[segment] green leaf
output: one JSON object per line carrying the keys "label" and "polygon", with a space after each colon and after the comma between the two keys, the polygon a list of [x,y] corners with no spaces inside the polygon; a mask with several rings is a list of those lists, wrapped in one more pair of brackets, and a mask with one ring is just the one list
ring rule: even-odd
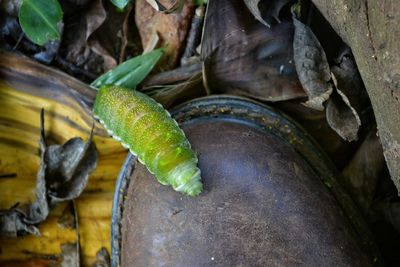
{"label": "green leaf", "polygon": [[198,6],[203,5],[207,4],[207,0],[193,0],[193,3],[196,5],[200,5]]}
{"label": "green leaf", "polygon": [[112,3],[117,7],[122,10],[123,9],[127,6],[130,1],[131,0],[111,0]]}
{"label": "green leaf", "polygon": [[150,72],[163,54],[163,49],[161,48],[148,53],[130,59],[119,65],[115,68],[102,75],[93,82],[92,81],[91,86],[95,88],[99,88],[106,85],[115,85],[127,88],[135,89],[136,87]]}
{"label": "green leaf", "polygon": [[57,0],[23,0],[19,12],[19,21],[22,29],[28,38],[33,42],[39,45],[43,45],[50,40],[55,40],[60,39],[61,34],[60,32],[59,23],[61,22],[63,15],[62,8]]}

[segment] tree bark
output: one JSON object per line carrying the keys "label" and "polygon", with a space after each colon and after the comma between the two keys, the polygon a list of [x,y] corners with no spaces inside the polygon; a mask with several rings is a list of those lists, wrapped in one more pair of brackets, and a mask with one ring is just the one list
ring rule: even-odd
{"label": "tree bark", "polygon": [[396,0],[379,1],[375,0],[312,0],[315,4],[336,31],[351,48],[372,103],[378,126],[378,132],[383,148],[385,158],[393,181],[400,193],[400,45],[399,41],[400,33],[400,1]]}

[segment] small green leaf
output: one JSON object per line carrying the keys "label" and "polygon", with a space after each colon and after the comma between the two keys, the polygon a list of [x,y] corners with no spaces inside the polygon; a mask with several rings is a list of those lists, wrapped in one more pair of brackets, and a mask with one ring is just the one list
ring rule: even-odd
{"label": "small green leaf", "polygon": [[131,0],[111,0],[112,3],[117,7],[122,10],[123,9],[127,6],[130,1]]}
{"label": "small green leaf", "polygon": [[198,6],[203,5],[207,4],[207,0],[193,0],[193,3],[196,5],[200,5]]}
{"label": "small green leaf", "polygon": [[22,4],[19,11],[19,21],[22,29],[28,38],[33,42],[39,45],[43,45],[50,40],[55,40],[60,39],[61,33],[60,34],[59,23],[61,22],[63,15],[62,8],[57,0],[23,0]]}
{"label": "small green leaf", "polygon": [[115,68],[102,75],[93,82],[92,81],[91,86],[95,88],[99,88],[106,85],[115,85],[127,88],[135,89],[136,87],[150,72],[163,54],[163,49],[161,48],[148,53],[130,59],[119,65]]}

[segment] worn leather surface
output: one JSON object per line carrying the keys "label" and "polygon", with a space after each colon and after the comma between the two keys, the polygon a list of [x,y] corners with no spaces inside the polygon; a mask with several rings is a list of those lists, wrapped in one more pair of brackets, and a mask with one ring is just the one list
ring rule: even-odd
{"label": "worn leather surface", "polygon": [[187,197],[157,183],[154,177],[139,162],[132,175],[125,202],[122,221],[121,266],[292,266],[296,265],[309,266],[369,266],[368,257],[361,250],[355,238],[350,225],[329,190],[290,145],[276,136],[242,124],[216,119],[186,125],[184,130],[199,158],[199,163],[204,184],[204,192],[197,198]]}

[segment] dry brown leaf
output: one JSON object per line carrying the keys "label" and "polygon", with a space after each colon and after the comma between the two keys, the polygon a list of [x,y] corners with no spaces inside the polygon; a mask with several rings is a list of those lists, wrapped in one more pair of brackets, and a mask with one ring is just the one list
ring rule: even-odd
{"label": "dry brown leaf", "polygon": [[105,247],[102,247],[96,254],[96,260],[92,265],[92,267],[110,267],[111,265],[111,260],[110,255]]}
{"label": "dry brown leaf", "polygon": [[[180,13],[166,14],[155,10],[146,0],[137,0],[135,3],[135,18],[137,27],[138,27],[142,42],[142,47],[147,47],[152,40],[152,39],[156,33],[160,39],[158,45],[159,47],[165,47],[165,54],[158,64],[158,68],[161,70],[169,70],[174,68],[179,61],[181,52],[184,47],[185,41],[194,12],[194,6],[190,1],[186,1]],[[170,0],[159,1],[165,6],[169,6],[171,5],[176,1]]]}
{"label": "dry brown leaf", "polygon": [[66,25],[63,38],[63,44],[60,50],[61,57],[74,66],[78,67],[96,75],[98,75],[103,72],[105,68],[102,65],[103,62],[102,57],[92,51],[87,43],[88,38],[92,35],[95,30],[99,28],[101,24],[105,21],[107,15],[101,0],[96,0],[91,2],[87,8],[86,13],[78,12],[77,13],[65,18],[65,23]]}
{"label": "dry brown leaf", "polygon": [[367,107],[370,106],[369,100],[361,78],[354,60],[349,49],[344,49],[336,60],[337,64],[331,67],[333,81],[335,86],[336,96],[332,100],[330,99],[327,106],[327,118],[328,122],[331,126],[344,140],[351,141],[357,140],[358,131],[362,123],[360,116]]}
{"label": "dry brown leaf", "polygon": [[339,89],[336,94],[336,91],[332,94],[327,102],[326,113],[326,119],[330,126],[340,137],[349,142],[358,140],[358,132],[361,122],[356,112],[351,107],[347,98],[344,94],[339,94]]}
{"label": "dry brown leaf", "polygon": [[89,46],[100,55],[108,55],[108,70],[114,67],[125,60],[125,51],[128,44],[128,38],[129,32],[134,30],[135,25],[130,21],[133,5],[128,5],[122,12],[116,9],[110,1],[104,2],[104,7],[107,13],[104,23],[88,38]]}
{"label": "dry brown leaf", "polygon": [[157,74],[149,77],[144,83],[142,91],[153,98],[158,102],[162,104],[165,108],[169,108],[175,105],[201,96],[205,96],[206,93],[202,83],[202,79],[201,64],[194,64],[192,65],[186,66],[173,70]]}
{"label": "dry brown leaf", "polygon": [[328,100],[333,90],[332,86],[329,82],[331,79],[331,75],[329,65],[324,51],[318,40],[309,27],[304,24],[293,15],[293,21],[295,28],[293,46],[295,67],[301,83],[309,98],[310,99],[303,104],[309,107],[318,110],[324,110],[323,103]]}
{"label": "dry brown leaf", "polygon": [[36,226],[47,218],[51,208],[58,203],[67,200],[71,200],[77,197],[81,194],[87,183],[89,174],[95,169],[97,162],[97,154],[95,145],[92,142],[92,132],[88,141],[84,142],[81,138],[72,138],[62,145],[53,145],[47,146],[45,142],[44,123],[44,112],[42,109],[41,116],[41,136],[39,141],[41,150],[41,161],[37,175],[36,188],[36,199],[31,205],[25,208],[26,211],[20,210],[16,205],[9,210],[0,212],[0,235],[11,236],[15,237],[26,233],[39,235],[40,233]]}
{"label": "dry brown leaf", "polygon": [[176,0],[169,6],[164,6],[162,2],[166,2],[167,1],[151,0],[145,0],[157,11],[162,12],[167,14],[181,11],[186,0]]}
{"label": "dry brown leaf", "polygon": [[[254,0],[244,0],[245,3],[250,12],[252,13],[255,18],[263,24],[268,27],[271,27],[273,21],[271,20],[274,19],[280,23],[281,21],[279,18],[279,14],[281,10],[285,5],[291,1],[292,0],[270,0],[266,1]],[[263,7],[259,8],[261,4]]]}
{"label": "dry brown leaf", "polygon": [[271,25],[265,21],[262,17],[259,7],[258,7],[260,0],[244,0],[244,2],[249,10],[253,15],[256,19],[269,28]]}
{"label": "dry brown leaf", "polygon": [[281,101],[305,96],[297,77],[293,61],[293,49],[292,45],[293,25],[288,22],[283,22],[268,29],[252,18],[252,14],[248,12],[243,2],[239,1],[217,0],[211,0],[208,4],[205,21],[202,43],[201,57],[204,63],[203,74],[206,85],[210,92],[243,95],[267,101]]}

